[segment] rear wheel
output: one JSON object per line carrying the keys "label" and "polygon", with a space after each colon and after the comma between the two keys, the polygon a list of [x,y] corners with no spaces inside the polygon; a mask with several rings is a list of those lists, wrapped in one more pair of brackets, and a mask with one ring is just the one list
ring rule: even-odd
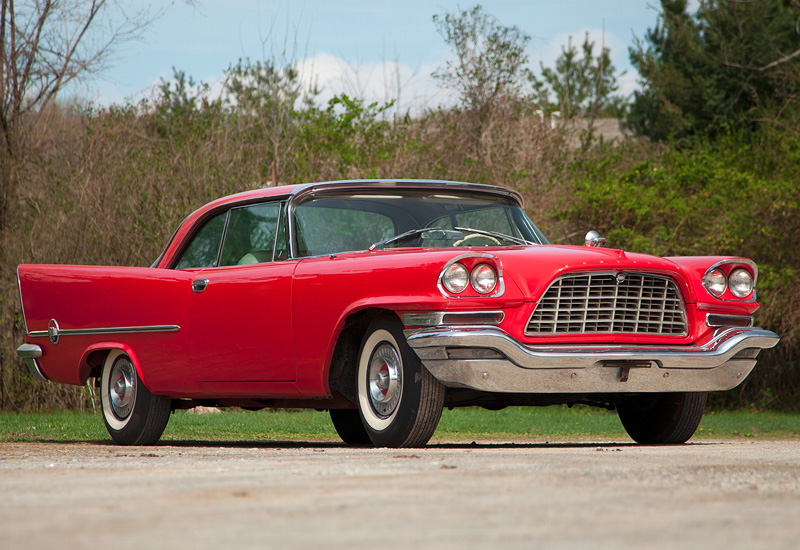
{"label": "rear wheel", "polygon": [[667,393],[645,394],[617,404],[619,418],[630,437],[640,444],[681,444],[690,439],[697,429],[702,417],[708,394],[704,392],[680,392],[678,393]]}
{"label": "rear wheel", "polygon": [[362,342],[358,360],[357,379],[358,409],[364,428],[370,439],[378,447],[423,447],[434,433],[442,414],[445,392],[444,386],[431,375],[408,345],[402,331],[402,325],[396,317],[387,316],[378,318],[371,323]]}
{"label": "rear wheel", "polygon": [[131,359],[123,351],[115,350],[108,355],[103,366],[101,377],[101,399],[104,422],[111,437],[116,443],[124,445],[149,445],[158,441],[168,423],[171,407],[170,399],[164,396],[153,395],[141,382]]}
{"label": "rear wheel", "polygon": [[332,409],[329,411],[332,422],[337,433],[344,442],[351,445],[371,445],[372,442],[363,424],[358,410],[354,409]]}

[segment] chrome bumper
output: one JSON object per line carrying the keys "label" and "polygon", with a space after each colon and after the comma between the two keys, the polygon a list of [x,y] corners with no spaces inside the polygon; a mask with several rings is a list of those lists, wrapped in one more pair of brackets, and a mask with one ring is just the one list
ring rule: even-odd
{"label": "chrome bumper", "polygon": [[48,379],[43,373],[38,363],[37,359],[42,356],[42,350],[38,345],[28,344],[26,343],[17,348],[17,355],[24,360],[28,368],[33,375],[42,380],[47,381]]}
{"label": "chrome bumper", "polygon": [[497,327],[439,327],[406,330],[407,340],[430,372],[447,387],[463,387],[492,392],[535,393],[589,393],[703,391],[729,390],[742,382],[755,366],[758,351],[777,345],[779,338],[775,333],[758,328],[745,327],[720,330],[712,340],[702,346],[562,345],[524,345]]}

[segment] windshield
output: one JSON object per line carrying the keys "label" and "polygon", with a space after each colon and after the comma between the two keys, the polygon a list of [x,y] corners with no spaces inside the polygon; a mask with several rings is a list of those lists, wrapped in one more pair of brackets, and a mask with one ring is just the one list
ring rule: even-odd
{"label": "windshield", "polygon": [[343,193],[341,191],[313,197],[299,204],[294,210],[294,225],[298,256],[302,257],[379,248],[488,246],[516,245],[521,243],[544,244],[548,242],[513,199],[489,193],[446,189],[413,190],[390,188],[385,189]]}

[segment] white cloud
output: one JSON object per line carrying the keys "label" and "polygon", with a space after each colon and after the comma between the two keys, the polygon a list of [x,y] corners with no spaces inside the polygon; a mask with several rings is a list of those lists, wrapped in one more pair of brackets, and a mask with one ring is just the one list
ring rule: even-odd
{"label": "white cloud", "polygon": [[[431,76],[435,69],[445,64],[445,60],[413,68],[407,64],[397,61],[387,61],[367,63],[350,62],[343,58],[326,52],[322,52],[296,62],[304,89],[309,89],[316,84],[321,93],[315,99],[323,108],[334,95],[345,94],[362,100],[366,103],[395,101],[393,112],[401,115],[409,112],[414,115],[439,106],[452,106],[458,102],[457,91],[442,87]],[[612,33],[594,28],[584,28],[572,33],[560,33],[543,46],[534,50],[530,55],[530,68],[538,73],[540,60],[546,67],[552,67],[571,37],[573,45],[580,49],[587,31],[590,39],[595,43],[594,54],[598,54],[603,43],[609,49],[612,60],[616,67],[625,66],[626,44]],[[124,96],[120,85],[107,82],[94,88],[93,99],[100,105],[122,104],[128,101],[136,102],[146,98],[153,99],[162,80],[173,80],[172,72],[155,75],[148,86],[132,96]],[[629,70],[627,74],[617,77],[621,94],[628,95],[638,88],[636,71]],[[219,73],[199,80],[209,85],[211,97],[220,97],[224,82],[224,73]]]}
{"label": "white cloud", "polygon": [[619,86],[617,93],[625,97],[631,96],[634,91],[640,90],[640,87],[637,81],[639,77],[635,71],[628,71],[623,75],[618,77],[617,82]]}
{"label": "white cloud", "polygon": [[700,0],[688,0],[687,5],[687,9],[688,13],[693,15],[699,10],[700,6]]}
{"label": "white cloud", "polygon": [[402,115],[408,111],[413,114],[438,105],[453,104],[456,99],[453,93],[440,87],[430,76],[435,66],[421,66],[415,69],[406,64],[394,61],[360,64],[352,64],[341,58],[327,53],[321,53],[298,62],[301,79],[306,87],[316,84],[322,93],[316,99],[324,106],[334,95],[345,94],[362,100],[367,103],[396,101],[394,111]]}
{"label": "white cloud", "polygon": [[604,47],[609,49],[609,53],[612,63],[618,67],[624,64],[627,54],[627,44],[611,32],[595,28],[583,28],[573,33],[560,33],[556,35],[542,48],[529,57],[538,70],[539,60],[546,67],[554,67],[557,59],[562,53],[562,48],[566,48],[571,37],[572,44],[580,54],[582,45],[587,34],[590,41],[594,43],[593,54],[598,55]]}
{"label": "white cloud", "polygon": [[531,61],[531,68],[536,75],[541,74],[539,62],[549,68],[554,68],[557,60],[562,54],[563,49],[567,48],[571,37],[572,44],[578,51],[578,55],[582,56],[582,46],[587,33],[590,42],[594,42],[593,55],[599,55],[603,47],[608,48],[611,61],[616,69],[617,81],[619,85],[619,93],[627,96],[639,88],[637,81],[638,75],[634,69],[628,68],[626,74],[621,74],[623,68],[629,66],[627,44],[614,34],[606,30],[586,27],[572,33],[559,33],[542,47],[537,49],[530,57]]}

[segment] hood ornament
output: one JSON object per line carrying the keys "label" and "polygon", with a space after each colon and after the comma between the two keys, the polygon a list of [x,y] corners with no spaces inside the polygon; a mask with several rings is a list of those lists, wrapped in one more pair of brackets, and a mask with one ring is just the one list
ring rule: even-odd
{"label": "hood ornament", "polygon": [[591,230],[586,234],[585,239],[585,245],[588,247],[600,247],[606,244],[606,240],[604,237],[600,237],[599,233],[595,230]]}

